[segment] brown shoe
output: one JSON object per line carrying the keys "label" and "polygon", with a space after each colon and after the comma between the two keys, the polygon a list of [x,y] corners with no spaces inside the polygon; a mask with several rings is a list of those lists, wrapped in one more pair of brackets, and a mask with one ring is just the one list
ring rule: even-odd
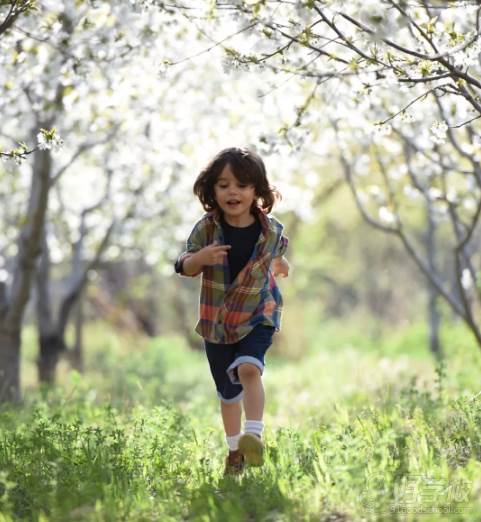
{"label": "brown shoe", "polygon": [[253,466],[263,466],[263,461],[264,445],[260,437],[251,433],[244,433],[239,440],[239,450],[244,456],[247,464]]}
{"label": "brown shoe", "polygon": [[243,455],[237,450],[229,451],[229,453],[225,460],[225,466],[224,475],[237,475],[243,472],[245,460]]}

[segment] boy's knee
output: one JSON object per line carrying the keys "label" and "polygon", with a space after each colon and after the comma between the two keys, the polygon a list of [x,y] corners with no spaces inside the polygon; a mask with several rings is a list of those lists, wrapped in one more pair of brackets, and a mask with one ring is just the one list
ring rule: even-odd
{"label": "boy's knee", "polygon": [[255,365],[250,363],[242,363],[237,368],[239,379],[240,380],[244,378],[250,378],[255,377],[261,374],[261,372],[259,368]]}

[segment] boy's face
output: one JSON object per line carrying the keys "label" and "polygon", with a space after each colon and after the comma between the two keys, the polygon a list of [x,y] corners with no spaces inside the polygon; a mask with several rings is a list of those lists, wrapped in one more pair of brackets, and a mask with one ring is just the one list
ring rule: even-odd
{"label": "boy's face", "polygon": [[251,220],[250,211],[252,203],[256,200],[255,188],[253,184],[242,184],[234,175],[229,164],[226,164],[214,186],[215,199],[222,210],[226,218],[231,218],[231,221],[241,226]]}

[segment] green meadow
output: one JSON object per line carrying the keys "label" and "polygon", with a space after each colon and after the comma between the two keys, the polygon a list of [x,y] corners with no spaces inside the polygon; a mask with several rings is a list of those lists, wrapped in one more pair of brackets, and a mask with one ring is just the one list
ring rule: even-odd
{"label": "green meadow", "polygon": [[277,341],[267,354],[264,381],[266,396],[265,426],[266,460],[264,467],[247,469],[241,477],[223,477],[223,465],[226,452],[218,404],[203,353],[190,350],[179,336],[140,340],[110,332],[102,323],[88,327],[85,377],[68,369],[67,363],[61,362],[57,388],[36,387],[34,330],[27,329],[24,337],[23,366],[24,405],[2,408],[0,416],[0,522],[9,521],[240,521],[459,520],[481,520],[481,394],[477,391],[481,359],[473,342],[461,326],[452,325],[442,332],[446,353],[445,362],[435,364],[431,356],[418,350],[426,335],[422,327],[415,325],[373,336],[341,323],[323,323],[307,333],[307,349],[301,358],[285,352]]}

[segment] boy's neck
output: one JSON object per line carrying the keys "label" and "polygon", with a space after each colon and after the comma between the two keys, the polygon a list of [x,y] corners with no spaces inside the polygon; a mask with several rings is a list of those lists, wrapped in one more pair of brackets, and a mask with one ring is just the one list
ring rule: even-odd
{"label": "boy's neck", "polygon": [[228,216],[222,212],[223,218],[228,225],[235,227],[244,228],[251,225],[255,222],[255,217],[252,212],[248,212],[250,213],[247,215],[237,217],[235,216]]}

